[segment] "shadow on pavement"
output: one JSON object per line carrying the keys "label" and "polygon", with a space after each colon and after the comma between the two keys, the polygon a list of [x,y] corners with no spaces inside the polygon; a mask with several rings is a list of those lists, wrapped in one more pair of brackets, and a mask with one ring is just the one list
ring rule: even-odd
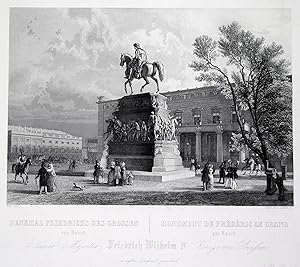
{"label": "shadow on pavement", "polygon": [[27,194],[37,195],[38,194],[37,190],[25,190],[15,189],[11,189],[13,190],[9,190],[9,192],[14,193],[26,194],[29,195]]}

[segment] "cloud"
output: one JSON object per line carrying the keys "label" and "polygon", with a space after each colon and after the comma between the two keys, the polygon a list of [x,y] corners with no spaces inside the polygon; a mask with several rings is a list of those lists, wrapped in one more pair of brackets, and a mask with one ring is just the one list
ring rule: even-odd
{"label": "cloud", "polygon": [[[97,114],[96,96],[104,95],[106,99],[113,99],[124,96],[124,70],[119,65],[120,52],[134,53],[132,44],[138,41],[148,53],[149,62],[160,61],[164,64],[165,72],[165,81],[160,83],[161,91],[175,90],[202,86],[194,79],[196,75],[188,66],[194,58],[192,44],[197,35],[206,34],[218,38],[218,26],[232,21],[233,11],[237,20],[242,21],[247,29],[266,35],[267,40],[281,40],[290,52],[290,13],[285,11],[269,10],[257,11],[244,10],[221,10],[213,9],[209,10],[177,9],[92,9],[84,8],[60,9],[19,8],[11,10],[10,23],[10,59],[9,94],[9,110],[10,118],[41,118],[62,121],[66,118],[76,121],[85,120]],[[25,24],[37,15],[38,20],[35,24],[35,31],[41,36],[39,41],[28,37],[24,30]],[[133,85],[134,92],[138,92],[144,80],[134,80]],[[150,78],[150,85],[146,86],[146,91],[155,91],[155,83]],[[251,18],[258,13],[257,21],[253,24]],[[57,29],[61,29],[61,34],[56,34]]]}

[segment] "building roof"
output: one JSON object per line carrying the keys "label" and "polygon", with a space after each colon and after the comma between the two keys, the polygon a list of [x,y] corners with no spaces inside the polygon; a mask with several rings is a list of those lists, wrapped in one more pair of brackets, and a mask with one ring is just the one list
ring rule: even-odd
{"label": "building roof", "polygon": [[50,135],[66,137],[71,138],[82,138],[80,137],[76,137],[69,134],[65,132],[57,130],[49,129],[38,128],[17,126],[13,125],[8,125],[8,130],[12,130],[20,132],[29,133],[38,133],[44,135]]}
{"label": "building roof", "polygon": [[206,90],[210,90],[218,88],[215,86],[204,86],[206,87],[201,87],[189,88],[178,90],[173,91],[161,92],[161,94],[166,95],[174,94],[179,93],[184,93],[193,91]]}
{"label": "building roof", "polygon": [[[160,92],[160,94],[167,96],[180,93],[192,92],[199,91],[212,90],[217,88],[217,86],[206,86],[202,87],[188,88],[184,89],[171,91],[164,92]],[[98,103],[98,104],[103,103],[115,102],[122,98],[115,98],[117,99],[104,100]]]}

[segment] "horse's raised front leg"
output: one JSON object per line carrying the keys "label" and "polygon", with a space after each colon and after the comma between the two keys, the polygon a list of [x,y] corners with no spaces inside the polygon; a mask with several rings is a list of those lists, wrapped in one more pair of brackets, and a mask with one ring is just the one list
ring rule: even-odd
{"label": "horse's raised front leg", "polygon": [[141,87],[140,92],[143,92],[144,87],[149,84],[149,81],[147,77],[143,76],[141,77],[145,80],[145,84]]}
{"label": "horse's raised front leg", "polygon": [[155,81],[155,82],[157,86],[157,89],[156,93],[160,92],[159,91],[159,86],[157,78],[156,78],[153,76],[150,77]]}

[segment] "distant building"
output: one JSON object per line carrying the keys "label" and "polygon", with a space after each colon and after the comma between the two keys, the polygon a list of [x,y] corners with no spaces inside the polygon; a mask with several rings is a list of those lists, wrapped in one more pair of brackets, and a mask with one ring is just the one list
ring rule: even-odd
{"label": "distant building", "polygon": [[[174,91],[162,93],[167,99],[168,108],[179,123],[179,127],[177,137],[180,147],[180,152],[184,162],[185,166],[189,166],[191,158],[196,158],[203,165],[203,163],[209,161],[213,163],[218,164],[224,160],[235,159],[243,162],[246,157],[249,157],[249,151],[245,152],[230,152],[230,142],[232,133],[239,131],[237,119],[232,100],[228,99],[213,86],[207,87],[197,88]],[[103,150],[104,134],[107,128],[107,119],[112,118],[112,112],[116,110],[118,104],[118,100],[110,100],[108,101],[98,101],[98,150],[101,154]],[[288,169],[292,171],[292,154],[288,158]],[[243,112],[242,115],[246,122],[250,121],[248,112]],[[280,167],[280,159],[273,157],[275,161],[276,166]],[[245,129],[249,128],[249,124],[245,123]]]}
{"label": "distant building", "polygon": [[83,155],[84,160],[90,163],[94,163],[98,156],[98,152],[97,148],[98,144],[98,139],[96,138],[87,138],[84,147],[84,157]]}
{"label": "distant building", "polygon": [[8,156],[11,158],[15,158],[22,151],[27,155],[33,157],[43,155],[47,158],[50,156],[56,158],[63,157],[69,159],[82,159],[82,137],[76,137],[64,132],[55,130],[44,129],[28,127],[15,126],[9,125],[8,128]]}

